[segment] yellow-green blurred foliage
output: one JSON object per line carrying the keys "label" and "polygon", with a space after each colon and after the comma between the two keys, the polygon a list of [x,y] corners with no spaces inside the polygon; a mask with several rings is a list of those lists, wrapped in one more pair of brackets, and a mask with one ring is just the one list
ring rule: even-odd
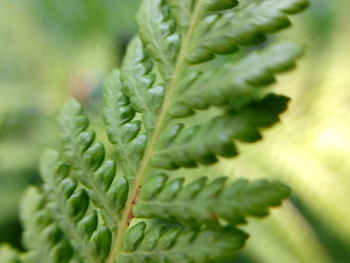
{"label": "yellow-green blurred foliage", "polygon": [[[235,160],[225,161],[220,165],[221,173],[238,177],[258,178],[267,177],[284,181],[293,188],[293,197],[280,208],[274,210],[270,218],[259,221],[253,220],[248,229],[252,237],[236,262],[267,263],[350,263],[350,113],[350,88],[350,2],[346,0],[312,0],[311,8],[302,15],[294,18],[294,27],[284,33],[283,37],[305,42],[309,50],[296,71],[282,76],[275,87],[281,93],[289,95],[292,99],[288,113],[283,116],[283,123],[266,132],[264,141],[253,145],[242,145],[242,155]],[[0,0],[0,241],[7,241],[19,245],[19,227],[16,221],[18,202],[25,186],[31,183],[37,183],[37,159],[43,147],[58,144],[55,116],[59,107],[68,96],[74,96],[84,103],[93,116],[98,116],[101,103],[101,84],[108,71],[119,64],[124,46],[135,30],[134,16],[139,0],[78,0],[67,2],[60,0]],[[102,130],[101,119],[97,117],[94,126]]]}

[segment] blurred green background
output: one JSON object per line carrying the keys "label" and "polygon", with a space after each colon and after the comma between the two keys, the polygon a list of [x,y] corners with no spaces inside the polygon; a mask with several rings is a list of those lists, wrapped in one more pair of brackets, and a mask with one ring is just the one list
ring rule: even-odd
{"label": "blurred green background", "polygon": [[[267,177],[284,181],[293,188],[293,197],[280,208],[275,209],[269,218],[262,220],[251,220],[249,226],[243,227],[253,235],[235,263],[350,263],[350,113],[350,43],[350,2],[346,0],[312,0],[310,8],[304,13],[293,18],[294,27],[277,36],[307,43],[308,51],[296,71],[281,76],[275,88],[277,92],[289,95],[292,99],[289,111],[283,117],[283,123],[265,132],[265,141],[252,145],[241,144],[242,155],[235,160],[223,161],[220,165],[220,172],[237,177],[257,178]],[[102,131],[100,112],[103,79],[112,69],[119,65],[127,42],[136,30],[134,17],[139,0],[75,0],[68,2],[60,0],[0,0],[0,242],[6,242],[21,249],[20,233],[21,229],[18,219],[18,204],[26,185],[39,183],[37,165],[42,148],[59,144],[55,117],[60,106],[68,97],[73,96],[83,102],[90,115],[95,116],[93,126]]]}

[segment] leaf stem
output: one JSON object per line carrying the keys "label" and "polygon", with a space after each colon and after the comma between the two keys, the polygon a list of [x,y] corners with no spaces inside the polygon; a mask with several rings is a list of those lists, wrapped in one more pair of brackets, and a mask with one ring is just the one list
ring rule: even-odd
{"label": "leaf stem", "polygon": [[198,0],[192,16],[188,31],[181,45],[179,53],[174,71],[173,76],[166,90],[166,93],[164,97],[164,101],[159,113],[153,135],[147,146],[143,160],[142,160],[140,168],[135,178],[135,182],[127,201],[122,219],[119,225],[117,235],[114,244],[107,262],[110,263],[114,263],[121,249],[122,241],[129,224],[130,216],[133,212],[133,208],[137,200],[142,182],[150,167],[151,161],[157,141],[158,141],[162,131],[167,122],[167,113],[171,104],[172,96],[176,88],[178,81],[186,66],[186,56],[190,44],[201,14],[204,2],[204,0]]}

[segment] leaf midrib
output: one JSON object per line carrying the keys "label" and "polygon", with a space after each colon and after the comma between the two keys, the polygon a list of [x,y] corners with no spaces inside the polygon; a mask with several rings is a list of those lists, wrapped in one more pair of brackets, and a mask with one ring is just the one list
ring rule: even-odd
{"label": "leaf midrib", "polygon": [[135,182],[131,194],[130,194],[126,203],[122,219],[119,225],[115,240],[109,256],[107,260],[108,263],[115,263],[117,257],[120,252],[123,238],[129,224],[129,216],[131,213],[135,204],[134,202],[138,196],[140,187],[145,176],[150,167],[152,157],[154,152],[155,146],[159,138],[164,127],[167,123],[167,113],[171,105],[171,99],[177,85],[179,79],[186,66],[186,55],[188,51],[195,28],[197,27],[205,0],[199,0],[195,8],[187,34],[181,45],[179,54],[174,71],[173,76],[169,84],[164,97],[164,101],[159,113],[159,114],[152,137],[146,148],[144,157],[143,159],[138,173],[135,177]]}

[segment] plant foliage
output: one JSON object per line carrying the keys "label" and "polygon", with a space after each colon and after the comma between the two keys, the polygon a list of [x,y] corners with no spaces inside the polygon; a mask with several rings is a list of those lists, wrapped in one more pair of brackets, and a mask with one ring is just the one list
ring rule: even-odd
{"label": "plant foliage", "polygon": [[[97,141],[80,104],[74,100],[69,101],[60,112],[59,122],[62,132],[62,154],[55,150],[46,150],[41,163],[43,189],[30,188],[25,195],[22,211],[22,220],[25,228],[24,243],[28,252],[18,254],[4,247],[9,262],[71,262],[146,263],[185,262],[192,263],[218,262],[231,259],[244,244],[248,235],[238,228],[249,216],[260,217],[267,215],[270,207],[279,205],[291,190],[283,184],[261,180],[251,182],[241,179],[230,182],[226,176],[208,175],[192,180],[190,176],[195,167],[211,165],[223,157],[238,156],[237,142],[254,142],[262,139],[261,130],[279,122],[279,116],[287,107],[288,97],[267,93],[264,88],[275,81],[275,75],[291,69],[302,52],[302,46],[294,43],[279,43],[260,49],[268,34],[279,31],[290,24],[288,15],[299,12],[307,6],[306,0],[144,0],[137,17],[140,30],[131,42],[120,70],[115,70],[107,80],[105,86],[105,104],[103,112],[107,133],[116,153],[109,159],[103,144]],[[219,56],[239,51],[239,56],[226,58]]]}

